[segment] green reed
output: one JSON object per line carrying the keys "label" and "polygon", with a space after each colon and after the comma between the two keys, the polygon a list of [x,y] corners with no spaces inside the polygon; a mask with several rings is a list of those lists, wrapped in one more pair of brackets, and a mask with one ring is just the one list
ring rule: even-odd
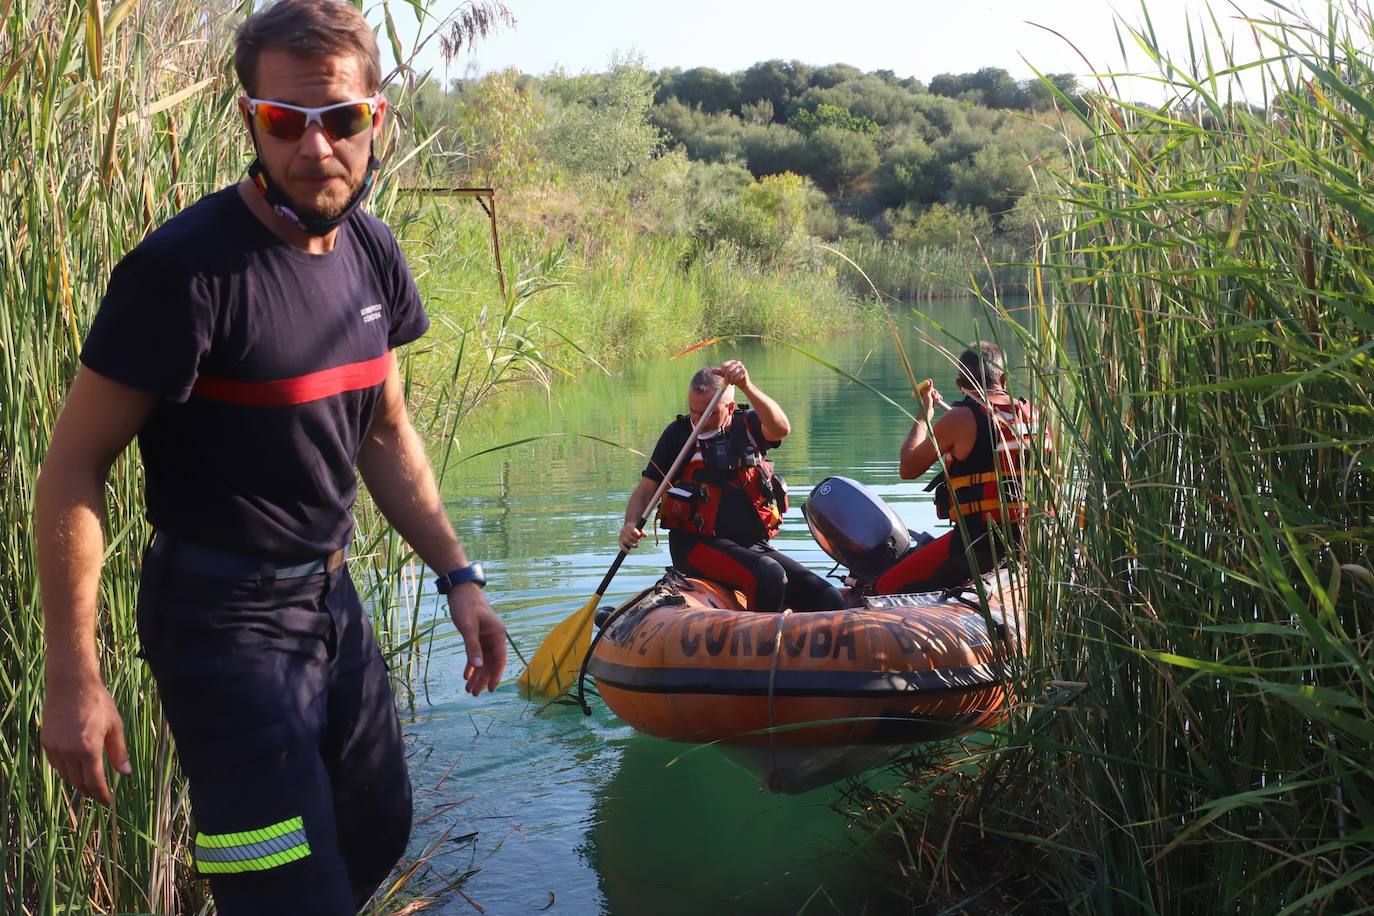
{"label": "green reed", "polygon": [[[131,18],[132,4],[117,4],[102,20],[97,6],[16,1],[0,5],[0,230],[0,404],[3,408],[3,444],[0,448],[0,604],[0,678],[5,705],[0,709],[0,912],[196,911],[202,900],[186,879],[187,805],[146,669],[135,654],[134,609],[139,557],[148,533],[141,517],[141,471],[130,455],[115,464],[106,489],[108,543],[99,629],[104,674],[124,718],[134,776],[118,780],[111,810],[75,800],[45,764],[39,742],[44,653],[32,527],[32,486],[77,359],[82,338],[115,260],[180,205],[215,187],[241,166],[241,151],[223,142],[223,125],[232,112],[232,93],[223,55],[205,51],[226,41],[225,13],[193,4],[163,4]],[[178,103],[149,110],[189,86],[197,88]],[[158,39],[169,34],[186,39],[181,44]]]}
{"label": "green reed", "polygon": [[842,273],[853,289],[866,293],[872,283],[886,295],[903,300],[967,297],[971,291],[995,298],[1002,296],[1022,296],[1027,293],[1024,257],[1016,252],[1012,245],[994,239],[984,245],[974,244],[959,247],[913,246],[889,240],[842,243],[841,248],[862,270],[865,277],[850,269]]}
{"label": "green reed", "polygon": [[[123,718],[134,775],[116,781],[110,810],[74,797],[45,763],[38,736],[42,712],[44,643],[32,527],[32,487],[66,390],[76,369],[82,340],[115,262],[145,235],[184,206],[240,176],[250,153],[236,126],[236,84],[230,63],[231,31],[253,2],[71,3],[52,0],[0,0],[0,314],[0,913],[196,912],[206,906],[203,884],[190,880],[187,796],[147,668],[139,658],[134,612],[141,552],[149,533],[142,515],[142,473],[133,448],[114,466],[106,488],[106,560],[101,589],[98,637],[103,673]],[[364,502],[360,507],[359,555],[353,563],[387,656],[407,658],[424,627],[398,613],[397,588],[415,580],[402,546]],[[521,373],[532,360],[496,360],[491,349],[467,348],[441,338],[429,348],[458,356],[450,379]],[[408,219],[395,192],[400,176],[386,171],[373,201],[373,210],[404,225]],[[450,404],[435,389],[420,408],[424,424],[442,423]],[[424,135],[402,122],[387,141],[403,150],[423,148]],[[388,90],[403,111],[413,86],[394,82]],[[427,160],[421,152],[407,167],[423,174]]]}
{"label": "green reed", "polygon": [[[851,801],[923,879],[917,893],[977,912],[1174,913],[1348,913],[1374,910],[1374,573],[1374,373],[1373,142],[1374,28],[1362,8],[1335,6],[1318,23],[1256,19],[1255,64],[1237,62],[1208,34],[1193,34],[1194,64],[1169,61],[1153,46],[1149,24],[1135,33],[1179,99],[1154,110],[1098,96],[1083,119],[1090,136],[1052,177],[1060,214],[1045,232],[1031,312],[1002,326],[1023,339],[1033,395],[1055,417],[1060,485],[1036,488],[1047,511],[1028,531],[1030,634],[1015,710],[998,739],[974,749],[965,765],[913,776],[901,794],[858,791]],[[1264,79],[1253,108],[1232,102],[1235,80]]]}

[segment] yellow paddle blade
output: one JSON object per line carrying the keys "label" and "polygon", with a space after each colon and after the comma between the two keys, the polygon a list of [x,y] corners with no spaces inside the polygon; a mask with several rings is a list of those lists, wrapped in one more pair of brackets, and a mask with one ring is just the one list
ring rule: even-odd
{"label": "yellow paddle blade", "polygon": [[590,645],[595,613],[601,596],[594,594],[580,610],[557,625],[544,640],[519,678],[518,685],[523,694],[530,695],[535,693],[556,696],[571,687],[577,678],[584,657]]}

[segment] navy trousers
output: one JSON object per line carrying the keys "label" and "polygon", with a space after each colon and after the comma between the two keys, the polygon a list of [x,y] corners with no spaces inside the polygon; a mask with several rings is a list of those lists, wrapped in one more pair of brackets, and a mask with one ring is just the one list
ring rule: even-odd
{"label": "navy trousers", "polygon": [[400,729],[386,668],[347,568],[284,579],[265,575],[230,579],[178,568],[175,548],[146,555],[138,606],[139,633],[187,779],[196,830],[196,869],[208,878],[220,916],[248,914],[355,914],[390,872],[405,850],[411,826],[411,790]]}

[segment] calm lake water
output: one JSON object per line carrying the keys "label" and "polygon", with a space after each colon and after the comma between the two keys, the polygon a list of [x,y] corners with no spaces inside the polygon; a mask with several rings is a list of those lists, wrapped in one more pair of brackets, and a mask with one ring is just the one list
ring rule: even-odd
{"label": "calm lake water", "polygon": [[[903,913],[910,909],[896,894],[892,864],[834,810],[836,786],[788,797],[761,791],[758,779],[711,749],[698,750],[636,734],[595,701],[591,718],[570,707],[545,708],[521,699],[513,683],[523,666],[513,656],[508,682],[477,701],[461,693],[461,650],[447,625],[404,725],[410,743],[417,818],[411,854],[437,846],[434,871],[451,878],[473,869],[461,892],[429,912],[464,913],[646,914]],[[488,595],[523,652],[531,654],[548,630],[587,601],[614,557],[627,496],[645,462],[641,455],[582,437],[591,435],[648,453],[665,425],[685,408],[685,384],[696,367],[742,358],[756,383],[787,410],[794,432],[771,456],[791,487],[793,504],[777,546],[824,574],[834,565],[810,538],[798,507],[814,484],[831,473],[853,477],[876,489],[913,529],[934,530],[938,524],[923,485],[897,479],[897,452],[911,422],[897,408],[785,344],[742,342],[624,368],[612,378],[589,371],[577,382],[515,397],[463,428],[465,454],[536,435],[557,436],[475,458],[453,468],[442,483],[447,505],[470,555],[483,562],[489,577]],[[987,318],[974,302],[938,302],[920,306],[950,337],[906,309],[893,310],[917,378],[932,376],[947,398],[956,395],[948,362],[916,336],[918,327],[947,343],[987,335]],[[873,332],[802,345],[911,409],[910,386],[890,334]],[[654,582],[669,562],[666,539],[650,537],[626,560],[605,599],[610,604]]]}

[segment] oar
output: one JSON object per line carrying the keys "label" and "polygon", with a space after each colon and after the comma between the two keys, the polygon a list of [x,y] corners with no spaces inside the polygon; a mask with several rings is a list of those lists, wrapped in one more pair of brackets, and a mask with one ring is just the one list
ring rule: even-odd
{"label": "oar", "polygon": [[[573,683],[578,675],[583,657],[590,645],[594,617],[599,603],[627,555],[627,550],[621,549],[593,596],[574,614],[556,626],[545,639],[517,681],[522,692],[556,696]],[[657,503],[669,486],[694,446],[698,436],[712,417],[720,400],[732,386],[724,385],[713,397],[636,524],[636,529],[643,529]]]}

